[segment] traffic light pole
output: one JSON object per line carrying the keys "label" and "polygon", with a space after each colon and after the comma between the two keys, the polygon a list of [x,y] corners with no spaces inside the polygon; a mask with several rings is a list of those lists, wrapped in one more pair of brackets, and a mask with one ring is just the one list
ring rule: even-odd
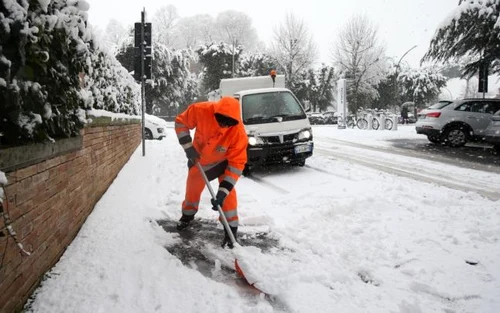
{"label": "traffic light pole", "polygon": [[140,45],[141,79],[141,100],[142,122],[142,155],[145,156],[145,86],[144,55],[144,51],[145,47],[144,40],[145,40],[144,35],[145,12],[145,8],[141,13],[141,40]]}

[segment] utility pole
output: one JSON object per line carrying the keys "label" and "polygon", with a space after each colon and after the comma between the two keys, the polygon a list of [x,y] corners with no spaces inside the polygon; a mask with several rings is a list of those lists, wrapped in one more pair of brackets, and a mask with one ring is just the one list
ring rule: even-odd
{"label": "utility pole", "polygon": [[134,78],[141,83],[141,101],[142,123],[141,127],[142,133],[142,155],[145,156],[145,112],[146,108],[145,93],[145,85],[146,79],[151,79],[151,62],[152,56],[151,31],[152,27],[151,23],[145,23],[146,15],[145,8],[141,13],[141,23],[135,23],[135,28],[134,32],[135,36],[134,63]]}
{"label": "utility pole", "polygon": [[395,105],[397,106],[399,102],[399,91],[398,80],[399,70],[400,64],[403,59],[409,52],[417,47],[417,45],[414,45],[414,46],[407,50],[402,56],[399,60],[396,65],[395,74],[394,84],[395,94]]}
{"label": "utility pole", "polygon": [[235,66],[235,40],[236,39],[232,38],[232,78],[234,78]]}

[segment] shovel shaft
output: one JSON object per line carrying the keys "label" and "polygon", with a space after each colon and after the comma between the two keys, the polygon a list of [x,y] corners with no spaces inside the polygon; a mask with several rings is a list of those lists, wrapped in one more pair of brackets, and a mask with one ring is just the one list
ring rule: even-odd
{"label": "shovel shaft", "polygon": [[[219,212],[222,223],[226,231],[227,232],[232,244],[235,245],[236,241],[225,216],[220,205],[217,205],[218,212]],[[198,160],[196,164],[205,182],[205,183],[208,188],[210,193],[213,200],[216,200],[216,195],[204,171],[202,166]]]}

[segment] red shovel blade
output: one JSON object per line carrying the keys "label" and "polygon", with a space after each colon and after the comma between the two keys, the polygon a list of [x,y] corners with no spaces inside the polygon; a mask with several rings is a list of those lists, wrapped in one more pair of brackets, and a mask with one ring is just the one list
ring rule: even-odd
{"label": "red shovel blade", "polygon": [[240,266],[239,267],[238,261],[239,260],[235,259],[235,269],[238,275],[242,277],[248,284],[249,285],[256,290],[262,293],[267,294],[267,293],[261,290],[255,286],[255,282],[253,282],[253,283],[248,280]]}

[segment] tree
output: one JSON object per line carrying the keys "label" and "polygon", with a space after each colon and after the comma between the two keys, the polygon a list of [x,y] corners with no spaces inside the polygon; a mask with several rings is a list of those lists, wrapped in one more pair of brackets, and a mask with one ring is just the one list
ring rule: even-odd
{"label": "tree", "polygon": [[202,75],[202,93],[206,93],[218,89],[221,78],[227,78],[231,77],[232,67],[232,57],[235,56],[235,62],[237,62],[242,52],[241,47],[238,47],[234,54],[232,47],[225,43],[221,43],[217,44],[213,43],[212,44],[202,45],[199,49],[195,50],[199,57],[199,61],[205,66]]}
{"label": "tree", "polygon": [[102,37],[103,46],[107,47],[108,51],[113,55],[117,54],[119,49],[122,47],[129,36],[128,32],[122,24],[115,19],[111,19],[108,23],[105,32],[103,39]]}
{"label": "tree", "polygon": [[193,16],[182,18],[177,21],[174,31],[176,40],[173,46],[177,48],[185,48],[196,49],[199,45],[212,42],[216,37],[214,33],[215,26],[215,22],[213,17],[207,14],[201,14]]}
{"label": "tree", "polygon": [[318,111],[326,111],[328,106],[332,104],[334,99],[334,82],[336,78],[336,75],[333,67],[323,65],[317,70],[309,69],[298,74],[291,89],[298,99],[302,102],[308,101],[310,104],[314,112]]}
{"label": "tree", "polygon": [[84,122],[81,117],[82,109],[85,105],[81,92],[79,75],[83,72],[90,53],[91,34],[86,21],[88,6],[86,2],[82,4],[60,0],[48,1],[4,1],[0,3],[0,129],[3,144],[16,145],[34,141],[44,141],[77,135]]}
{"label": "tree", "polygon": [[465,57],[471,57],[476,58],[468,63],[463,70],[463,77],[474,75],[483,61],[492,65],[493,72],[500,73],[500,64],[499,60],[500,50],[500,4],[498,0],[472,0],[464,1],[460,0],[458,7],[453,10],[437,30],[430,44],[428,51],[423,57],[422,62],[431,60],[440,61],[456,60]]}
{"label": "tree", "polygon": [[[382,79],[381,79],[379,83],[376,87],[376,90],[378,94],[377,98],[373,100],[372,104],[372,108],[383,109],[389,109],[392,103],[392,108],[394,108],[394,97],[398,92],[398,86],[396,82],[395,73],[393,72]],[[397,102],[399,102],[399,98]]]}
{"label": "tree", "polygon": [[232,54],[232,64],[231,71],[233,78],[236,70],[236,62],[235,58],[236,50],[241,49],[244,47],[250,47],[256,43],[257,34],[255,30],[252,26],[252,22],[250,17],[244,13],[232,10],[228,10],[218,14],[216,20],[216,24],[221,40],[231,46]]}
{"label": "tree", "polygon": [[164,44],[171,47],[176,40],[174,37],[174,31],[175,23],[179,17],[177,9],[174,5],[161,6],[155,13],[152,22],[152,34],[154,42]]}
{"label": "tree", "polygon": [[340,33],[337,41],[332,48],[332,55],[334,63],[342,74],[344,74],[347,80],[347,97],[350,109],[353,113],[364,106],[369,106],[373,100],[378,97],[377,91],[375,87],[386,74],[387,70],[387,64],[385,54],[385,49],[379,41],[377,28],[364,16],[357,15],[351,18],[343,28]]}
{"label": "tree", "polygon": [[241,45],[249,51],[252,46],[257,43],[257,35],[256,31],[252,25],[252,19],[245,13],[232,10],[228,10],[218,14],[215,23],[219,38],[222,41],[232,45]]}
{"label": "tree", "polygon": [[270,54],[276,61],[279,64],[280,70],[286,73],[287,82],[287,86],[291,86],[297,74],[307,70],[314,63],[317,52],[317,47],[314,42],[312,37],[303,21],[299,19],[291,13],[285,16],[285,21],[274,30],[274,36],[270,50]]}
{"label": "tree", "polygon": [[422,68],[417,70],[411,69],[401,73],[398,78],[400,83],[403,88],[403,102],[409,101],[414,102],[417,107],[423,107],[427,104],[436,100],[442,87],[446,86],[446,79],[442,74],[438,73],[438,69],[430,68]]}
{"label": "tree", "polygon": [[254,53],[247,54],[242,55],[239,64],[239,69],[238,76],[244,77],[255,76],[262,76],[269,75],[271,70],[276,69],[277,65],[275,61],[268,54]]}

